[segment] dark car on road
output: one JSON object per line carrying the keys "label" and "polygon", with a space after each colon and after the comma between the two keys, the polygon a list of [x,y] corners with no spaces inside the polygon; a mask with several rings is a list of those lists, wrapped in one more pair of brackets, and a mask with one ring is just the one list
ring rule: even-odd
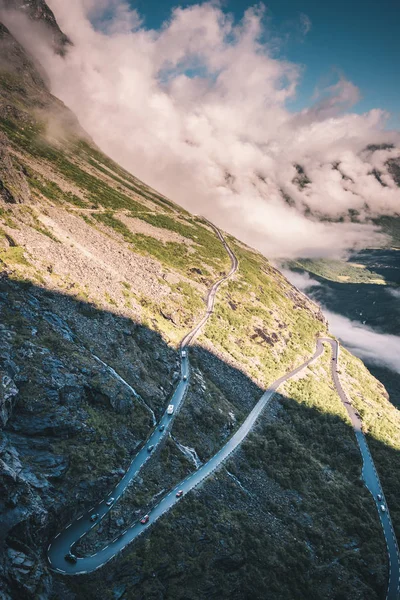
{"label": "dark car on road", "polygon": [[70,552],[66,554],[64,558],[65,558],[65,560],[74,564],[77,562],[77,557],[73,554]]}
{"label": "dark car on road", "polygon": [[159,428],[159,431],[162,432],[164,431],[165,427],[165,425],[161,425]]}
{"label": "dark car on road", "polygon": [[154,448],[154,445],[150,445],[147,449],[147,450],[150,454],[153,450]]}
{"label": "dark car on road", "polygon": [[140,523],[144,525],[145,524],[149,521],[149,515],[145,515],[140,521]]}
{"label": "dark car on road", "polygon": [[183,496],[183,490],[179,490],[176,494],[176,497],[179,498]]}
{"label": "dark car on road", "polygon": [[96,521],[99,517],[99,514],[97,513],[95,513],[90,516],[90,521],[92,522]]}

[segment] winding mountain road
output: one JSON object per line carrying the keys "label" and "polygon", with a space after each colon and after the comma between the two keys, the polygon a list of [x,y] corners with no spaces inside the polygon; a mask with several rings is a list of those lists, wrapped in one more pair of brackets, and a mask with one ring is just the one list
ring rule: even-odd
{"label": "winding mountain road", "polygon": [[[183,339],[180,345],[181,355],[181,378],[169,403],[173,408],[173,414],[168,414],[167,409],[143,446],[135,456],[125,474],[108,496],[67,526],[63,531],[59,533],[48,547],[48,561],[51,568],[59,573],[68,574],[80,574],[90,572],[103,565],[133,539],[126,537],[128,532],[122,534],[119,538],[118,549],[112,545],[106,547],[99,553],[91,557],[79,558],[75,564],[66,561],[65,556],[70,552],[72,547],[104,518],[125,491],[140,470],[150,457],[149,447],[157,447],[163,439],[167,437],[171,428],[173,420],[183,401],[189,385],[190,373],[187,348],[194,340],[212,313],[218,288],[235,273],[238,267],[238,260],[226,242],[220,231],[210,222],[205,219],[203,220],[212,228],[224,246],[231,260],[231,267],[229,272],[214,283],[208,292],[206,300],[206,312],[199,322]],[[91,517],[94,513],[98,516],[95,522],[91,521]],[[110,498],[114,498],[112,505],[106,505]],[[140,532],[144,530],[141,524]],[[118,543],[115,539],[113,544]]]}
{"label": "winding mountain road", "polygon": [[[330,338],[324,338],[321,340],[331,345],[333,359],[331,364],[332,378],[339,396],[346,409],[352,424],[363,460],[362,477],[367,488],[373,496],[381,523],[385,538],[389,560],[389,580],[386,600],[398,600],[400,595],[399,591],[400,579],[400,561],[399,550],[393,526],[386,501],[384,499],[384,493],[365,437],[362,431],[362,421],[358,414],[353,407],[341,385],[338,373],[339,347],[338,341]],[[385,511],[381,511],[381,506],[385,506]],[[378,494],[382,499],[378,501]]]}
{"label": "winding mountain road", "polygon": [[[243,441],[251,430],[260,415],[273,397],[280,385],[309,366],[314,361],[320,357],[324,351],[323,342],[330,344],[332,349],[332,378],[339,396],[345,407],[352,423],[363,460],[362,477],[376,504],[387,546],[389,561],[389,581],[386,600],[399,600],[400,561],[398,545],[380,481],[362,429],[362,421],[352,406],[341,385],[338,374],[339,345],[336,340],[329,338],[321,338],[317,340],[316,351],[312,357],[292,371],[279,378],[266,390],[245,420],[235,433],[210,460],[169,491],[148,514],[149,518],[145,525],[138,522],[134,523],[102,549],[90,556],[77,558],[76,563],[66,562],[65,555],[71,551],[74,545],[102,520],[112,507],[106,505],[107,499],[113,497],[115,504],[152,454],[148,452],[149,445],[156,447],[169,432],[174,417],[184,399],[189,383],[189,362],[186,349],[194,339],[213,311],[215,296],[219,286],[236,272],[238,265],[237,259],[220,232],[214,225],[208,223],[214,230],[225,247],[231,259],[231,269],[229,273],[217,281],[208,292],[206,313],[194,329],[185,336],[181,343],[181,378],[170,402],[174,407],[174,415],[168,415],[166,411],[144,445],[134,458],[128,470],[120,481],[107,497],[64,529],[48,547],[48,559],[50,567],[58,573],[73,575],[90,573],[102,567],[134,540],[151,527],[163,515],[181,499],[175,496],[180,489],[184,495],[197,486],[215,471]],[[90,521],[90,516],[95,512],[99,515],[95,522]],[[381,505],[385,505],[385,513],[381,509]],[[378,501],[378,495],[383,499]]]}

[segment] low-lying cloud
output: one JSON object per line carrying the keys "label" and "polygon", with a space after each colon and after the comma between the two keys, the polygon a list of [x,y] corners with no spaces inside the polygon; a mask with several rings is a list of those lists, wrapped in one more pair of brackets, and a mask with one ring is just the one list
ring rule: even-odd
{"label": "low-lying cloud", "polygon": [[320,286],[320,282],[312,278],[308,273],[304,272],[298,272],[289,270],[278,265],[280,271],[290,282],[302,292],[306,292],[313,287]]}
{"label": "low-lying cloud", "polygon": [[400,288],[394,288],[386,287],[385,290],[388,294],[400,300]]}
{"label": "low-lying cloud", "polygon": [[[400,337],[393,335],[380,333],[363,324],[328,310],[322,305],[323,312],[329,323],[329,328],[332,333],[341,340],[346,347],[354,354],[367,362],[387,367],[395,372],[400,373]],[[301,273],[295,272],[285,269],[280,270],[286,276],[288,280],[300,290],[306,293],[310,293],[312,299],[312,288],[321,285],[318,281],[312,278],[306,273]],[[400,291],[395,288],[387,288],[387,291],[396,297],[400,297]]]}
{"label": "low-lying cloud", "polygon": [[334,335],[341,339],[346,347],[354,354],[367,362],[385,366],[394,371],[400,374],[400,337],[392,335],[379,333],[357,322],[337,314],[324,310],[324,314],[328,318],[330,329]]}
{"label": "low-lying cloud", "polygon": [[[358,89],[344,78],[318,93],[312,106],[296,114],[287,111],[286,102],[294,98],[303,67],[275,57],[276,39],[268,41],[263,5],[259,4],[246,11],[241,22],[237,23],[214,2],[174,9],[169,20],[157,31],[145,29],[137,12],[122,0],[48,0],[62,29],[74,42],[65,59],[55,55],[37,36],[31,43],[31,50],[44,66],[50,78],[52,91],[70,107],[99,146],[133,173],[191,211],[203,214],[269,256],[337,256],[346,248],[380,243],[378,231],[369,221],[371,215],[392,214],[399,210],[400,193],[385,164],[388,158],[400,156],[397,149],[365,150],[367,144],[392,143],[400,145],[400,133],[384,131],[386,114],[377,108],[362,115],[348,112],[359,97]],[[296,27],[306,35],[312,24],[303,13]],[[364,224],[352,223],[347,217],[349,209],[357,211]],[[310,182],[305,179],[301,190],[296,164],[302,166]],[[14,20],[10,27],[22,36],[25,30]],[[381,173],[382,185],[371,172],[375,169]],[[344,215],[342,223],[326,222]],[[326,220],[310,218],[310,212]]]}

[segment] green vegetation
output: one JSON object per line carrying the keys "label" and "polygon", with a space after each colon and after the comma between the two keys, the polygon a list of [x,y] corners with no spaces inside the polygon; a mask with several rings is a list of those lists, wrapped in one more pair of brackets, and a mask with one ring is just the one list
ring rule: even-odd
{"label": "green vegetation", "polygon": [[[15,122],[8,119],[0,118],[0,127],[19,149],[23,149],[35,158],[45,160],[67,179],[72,182],[84,192],[88,202],[96,203],[107,208],[116,209],[124,208],[137,212],[143,211],[143,206],[112,185],[82,169],[77,163],[81,159],[129,190],[161,207],[167,211],[176,210],[188,214],[168,200],[126,172],[100,152],[91,147],[88,143],[82,140],[70,140],[69,144],[61,150],[49,144],[44,137],[45,127],[44,123],[37,121],[26,124],[23,129]],[[30,183],[47,197],[56,201],[60,200],[59,188],[49,180],[45,181],[36,180]],[[80,207],[87,205],[71,193],[61,200],[73,203]],[[100,165],[105,165],[107,169]]]}
{"label": "green vegetation", "polygon": [[400,413],[387,399],[383,385],[371,376],[363,363],[348,352],[342,348],[340,356],[340,364],[343,368],[343,375],[341,381],[353,404],[362,417],[364,428],[367,434],[367,440],[377,469],[380,477],[398,539],[400,538],[400,463],[399,459],[400,447]]}
{"label": "green vegetation", "polygon": [[108,292],[105,292],[104,296],[107,303],[113,306],[117,306],[117,303],[111,296]]}
{"label": "green vegetation", "polygon": [[[329,310],[347,317],[353,320],[362,322],[368,326],[378,330],[397,335],[400,335],[400,307],[397,296],[386,286],[375,283],[380,280],[385,282],[392,287],[400,286],[400,271],[399,250],[387,249],[371,249],[358,252],[350,257],[351,261],[359,264],[360,269],[354,269],[347,263],[337,264],[337,272],[342,268],[344,273],[348,269],[350,279],[345,281],[333,281],[334,277],[330,277],[329,270],[325,270],[326,261],[311,261],[306,264],[302,260],[302,269],[307,269],[320,284],[309,291],[318,302]],[[366,278],[355,284],[356,278],[354,271],[366,274]],[[318,269],[319,274],[315,274]],[[295,271],[299,269],[294,267]]]}
{"label": "green vegetation", "polygon": [[193,247],[201,260],[203,260],[206,264],[221,268],[221,265],[226,265],[228,259],[226,251],[216,236],[214,232],[210,230],[199,220],[187,219],[184,222],[176,217],[174,218],[168,215],[160,214],[155,215],[151,214],[141,214],[139,218],[156,227],[176,232],[185,238],[193,241],[195,245]]}
{"label": "green vegetation", "polygon": [[[48,201],[78,214],[90,225],[117,234],[135,252],[158,260],[158,290],[153,296],[130,279],[109,287],[114,295],[64,274],[55,274],[51,284],[69,293],[44,294],[45,280],[31,268],[31,280],[41,281],[41,288],[20,281],[29,265],[22,249],[3,231],[10,247],[0,250],[1,263],[22,267],[11,280],[1,282],[2,319],[12,330],[13,355],[22,367],[17,418],[49,422],[51,431],[45,439],[49,452],[63,457],[68,465],[67,475],[40,489],[40,501],[53,517],[78,508],[76,498],[83,504],[115,482],[117,469],[126,467],[150,429],[149,413],[138,403],[123,407],[113,404],[120,397],[85,347],[69,342],[43,319],[42,311],[51,310],[69,319],[89,347],[127,378],[160,416],[171,394],[176,354],[172,349],[204,309],[204,288],[229,269],[229,259],[220,241],[199,217],[193,217],[125,171],[87,142],[73,137],[57,146],[45,141],[46,126],[30,112],[20,119],[1,120],[0,127],[23,158],[20,165],[41,211]],[[273,401],[243,445],[220,471],[181,501],[168,518],[157,522],[158,534],[143,536],[110,566],[86,579],[68,581],[66,591],[89,600],[114,593],[109,581],[123,582],[125,598],[271,598],[275,600],[361,597],[376,600],[383,594],[386,583],[385,548],[377,515],[370,495],[360,483],[360,456],[344,409],[332,388],[329,370],[329,352],[302,377],[287,384],[282,397]],[[229,238],[241,266],[234,279],[221,286],[215,308],[197,348],[191,350],[192,378],[189,394],[173,428],[180,442],[195,447],[201,459],[210,458],[242,422],[269,383],[314,353],[316,336],[327,329],[318,309],[292,288],[262,255]],[[398,415],[385,399],[381,388],[354,359],[343,352],[345,382],[364,421],[398,533],[400,525],[398,452],[400,448]],[[192,466],[170,438],[120,502],[125,520],[136,521],[138,513],[189,473]],[[338,290],[344,281],[353,283],[352,294],[361,283],[366,293],[387,293],[378,282],[400,283],[396,266],[397,254],[381,253],[343,264],[332,261],[301,261],[296,266],[331,280]],[[0,217],[6,226],[27,225],[56,240],[36,216],[36,210],[18,207],[0,212]],[[164,242],[151,235],[135,234],[120,218],[122,211],[156,228],[183,236],[182,242]],[[5,78],[3,88],[21,95],[20,109],[27,89],[14,78]],[[115,313],[124,304],[141,316],[141,325]],[[297,165],[296,181],[301,189],[310,183],[304,169]],[[97,297],[108,303],[107,312],[81,300]],[[39,163],[48,178],[27,165]],[[63,192],[61,180],[80,195]],[[104,239],[118,249],[114,235]],[[35,292],[40,298],[40,309],[31,298]],[[350,304],[360,310],[361,299]],[[101,540],[99,529],[90,535]],[[21,462],[30,463],[21,452]],[[30,320],[23,316],[31,310]]]}
{"label": "green vegetation", "polygon": [[[327,353],[304,377],[288,384],[285,396],[280,397],[228,463],[195,491],[189,494],[165,517],[157,522],[157,535],[141,536],[114,564],[107,566],[88,580],[79,582],[80,590],[88,600],[95,599],[109,577],[124,582],[127,599],[156,597],[162,589],[164,597],[200,599],[210,595],[220,598],[316,599],[324,597],[351,598],[357,591],[363,599],[378,600],[386,590],[387,575],[385,546],[379,521],[371,496],[360,482],[361,461],[352,428],[348,424],[344,410],[330,383],[330,357]],[[123,500],[122,515],[128,515],[134,507],[145,511],[157,502],[157,493],[161,486],[167,491],[188,472],[178,460],[169,440],[150,467],[145,467],[143,477],[146,483],[136,483]],[[141,577],[132,582],[125,577],[139,564]],[[83,541],[85,552],[91,551],[92,546]],[[97,535],[92,532],[90,543],[96,544]],[[219,394],[213,398],[218,404],[224,400]],[[133,521],[141,513],[132,514]]]}
{"label": "green vegetation", "polygon": [[294,261],[290,261],[285,265],[292,270],[300,269],[332,281],[365,284],[385,284],[385,281],[380,274],[371,270],[364,264],[349,261],[345,261],[324,259],[301,259]]}
{"label": "green vegetation", "polygon": [[133,245],[134,251],[144,255],[151,255],[165,265],[173,268],[183,273],[192,275],[196,272],[201,275],[209,272],[203,268],[204,263],[212,268],[222,268],[226,266],[228,259],[226,253],[221,244],[214,234],[201,226],[192,227],[177,223],[165,215],[156,215],[158,216],[139,214],[135,216],[155,226],[166,228],[170,221],[176,224],[172,230],[187,233],[186,237],[196,240],[194,248],[195,252],[190,252],[185,243],[171,242],[163,242],[151,236],[133,233],[121,220],[116,217],[112,211],[107,211],[103,213],[91,213],[93,218],[122,235],[125,241]]}
{"label": "green vegetation", "polygon": [[118,219],[114,217],[114,213],[112,211],[108,211],[103,213],[91,213],[92,217],[99,222],[111,228],[119,234],[129,243],[134,243],[135,236],[130,230],[123,222]]}
{"label": "green vegetation", "polygon": [[0,69],[0,87],[5,91],[11,93],[24,94],[25,88],[22,82],[21,77],[16,73],[12,73],[11,71]]}
{"label": "green vegetation", "polygon": [[46,198],[58,204],[70,203],[81,208],[87,207],[87,203],[71,192],[63,192],[59,186],[54,181],[47,180],[30,170],[29,182],[33,190],[37,190],[39,192]]}
{"label": "green vegetation", "polygon": [[[87,477],[87,467],[82,460],[82,447],[85,447],[85,459],[91,466],[91,476],[96,479],[107,475],[114,469],[118,469],[129,464],[130,456],[129,450],[123,443],[119,443],[118,437],[113,434],[117,431],[124,431],[129,428],[143,436],[147,429],[148,417],[141,407],[134,407],[126,414],[118,414],[110,408],[102,407],[95,407],[86,403],[81,406],[86,416],[87,425],[92,432],[90,443],[85,442],[84,436],[77,439],[75,445],[66,441],[60,441],[55,444],[55,450],[68,456],[70,461],[69,476],[71,485],[76,485],[83,476]],[[105,439],[114,441],[110,444],[104,444]]]}
{"label": "green vegetation", "polygon": [[182,301],[184,305],[184,309],[190,314],[195,315],[200,311],[204,311],[205,307],[205,303],[203,299],[195,288],[186,281],[180,281],[176,284],[170,284],[171,290],[180,294]]}
{"label": "green vegetation", "polygon": [[[87,159],[90,164],[122,185],[126,188],[149,200],[158,205],[168,212],[176,211],[187,213],[181,208],[149,187],[102,153],[83,140],[79,140],[74,146],[78,151],[79,156]],[[100,165],[107,167],[106,169]]]}
{"label": "green vegetation", "polygon": [[60,244],[60,240],[54,236],[52,232],[39,220],[36,213],[34,209],[29,206],[24,206],[20,208],[20,212],[25,216],[29,215],[30,221],[29,226],[31,227],[43,235],[44,235],[56,242]]}
{"label": "green vegetation", "polygon": [[123,185],[127,189],[150,201],[159,206],[164,210],[171,213],[174,212],[173,211],[168,204],[173,204],[163,199],[162,197],[148,191],[144,185],[138,185],[126,182],[126,180],[122,179],[109,170],[103,167],[96,161],[89,159],[88,162],[90,164],[105,175],[109,177],[118,184]]}
{"label": "green vegetation", "polygon": [[[73,162],[73,146],[69,147],[70,155],[67,149],[61,150],[49,145],[42,136],[44,125],[39,123],[20,129],[14,122],[0,119],[0,126],[17,146],[38,159],[42,159],[47,162],[69,181],[73,183],[84,192],[88,202],[95,202],[107,208],[124,208],[132,211],[143,210],[143,207],[128,196],[109,185],[102,180],[88,173]],[[30,183],[45,195],[56,201],[60,199],[60,189],[53,182],[30,176]],[[75,203],[79,206],[87,206],[72,195],[63,198],[69,202]]]}
{"label": "green vegetation", "polygon": [[6,226],[10,227],[11,228],[16,228],[18,227],[15,221],[12,217],[12,213],[13,214],[11,209],[6,209],[2,207],[0,207],[0,218]]}
{"label": "green vegetation", "polygon": [[257,381],[264,385],[292,368],[313,351],[317,334],[325,329],[324,324],[316,319],[316,315],[306,305],[302,296],[295,295],[283,278],[260,254],[243,248],[237,244],[232,244],[239,261],[239,271],[235,277],[222,287],[214,312],[205,329],[205,335],[212,344],[227,355],[232,356]]}
{"label": "green vegetation", "polygon": [[382,228],[382,231],[389,236],[389,241],[388,246],[392,245],[400,249],[400,218],[398,215],[393,217],[389,216],[384,216],[380,217],[374,221],[376,225]]}
{"label": "green vegetation", "polygon": [[173,242],[168,242],[164,243],[151,236],[147,236],[142,234],[135,234],[134,249],[141,254],[146,255],[150,255],[160,261],[160,263],[173,268],[180,272],[187,273],[189,264],[199,264],[195,258],[191,259],[185,244]]}
{"label": "green vegetation", "polygon": [[[333,312],[344,316],[354,321],[363,323],[367,327],[393,335],[400,335],[400,304],[397,294],[400,284],[400,250],[391,248],[361,250],[351,255],[347,261],[301,261],[290,265],[294,271],[301,270],[307,270],[320,283],[307,291],[323,306]],[[386,387],[392,402],[395,406],[399,406],[400,392],[400,378],[397,373],[377,366],[366,359],[365,362],[368,368]],[[398,222],[394,219],[388,221],[394,225]],[[381,286],[378,281],[387,283]]]}
{"label": "green vegetation", "polygon": [[0,249],[0,262],[6,266],[14,266],[16,265],[29,266],[30,264],[26,258],[25,259],[24,248],[18,246],[14,246],[6,249]]}

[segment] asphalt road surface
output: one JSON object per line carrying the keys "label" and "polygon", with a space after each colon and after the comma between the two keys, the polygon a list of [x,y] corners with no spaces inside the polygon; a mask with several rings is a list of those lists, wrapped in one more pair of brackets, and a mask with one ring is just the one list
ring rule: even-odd
{"label": "asphalt road surface", "polygon": [[[211,288],[208,292],[206,300],[206,311],[202,319],[185,337],[181,343],[181,378],[169,403],[174,407],[173,415],[169,415],[166,410],[143,446],[134,458],[125,474],[108,496],[92,507],[57,535],[48,548],[48,562],[52,569],[65,574],[76,574],[89,572],[101,566],[111,558],[134,538],[129,537],[128,531],[112,544],[93,557],[80,558],[75,565],[66,561],[65,556],[79,540],[98,524],[113,507],[106,504],[110,498],[114,498],[113,505],[119,499],[151,455],[148,450],[149,446],[154,446],[154,451],[159,443],[168,436],[173,420],[183,401],[188,388],[190,377],[188,354],[188,347],[194,340],[212,313],[214,305],[216,293],[220,285],[234,274],[238,267],[238,260],[226,242],[219,230],[211,223],[205,220],[214,231],[224,246],[231,260],[231,268],[228,274],[220,278]],[[90,517],[95,514],[99,514],[97,520],[93,523]],[[143,532],[143,525],[138,530]]]}
{"label": "asphalt road surface", "polygon": [[[141,534],[148,530],[154,523],[181,499],[176,496],[179,490],[183,492],[183,496],[202,482],[221,465],[246,437],[280,385],[307,367],[323,353],[323,341],[331,345],[333,359],[331,363],[332,377],[338,393],[349,415],[363,459],[362,477],[376,504],[386,541],[389,559],[389,582],[386,600],[399,600],[400,563],[398,546],[390,516],[378,475],[362,429],[362,421],[344,392],[340,382],[338,372],[339,345],[337,341],[330,338],[318,339],[315,353],[311,358],[295,369],[278,379],[267,389],[239,428],[224,446],[207,462],[172,489],[160,501],[148,514],[149,518],[147,523],[135,522],[107,545],[93,555],[77,558],[76,564],[65,560],[65,555],[73,549],[74,545],[103,519],[112,507],[106,505],[107,499],[114,497],[114,504],[124,492],[151,455],[148,451],[149,445],[156,447],[169,432],[174,417],[184,399],[190,377],[187,349],[211,314],[213,309],[217,289],[223,282],[234,274],[238,266],[238,261],[219,231],[210,223],[225,247],[231,259],[231,271],[215,283],[208,293],[206,314],[191,332],[184,339],[181,344],[181,378],[170,402],[174,407],[174,415],[168,415],[166,411],[142,448],[134,458],[128,470],[113,490],[103,500],[66,527],[62,532],[57,535],[48,548],[48,559],[50,567],[59,573],[73,575],[90,573],[100,568],[114,557]],[[98,517],[94,523],[90,519],[91,515],[97,513]],[[377,499],[378,494],[382,496],[382,500]],[[385,511],[380,508],[383,504]]]}
{"label": "asphalt road surface", "polygon": [[[387,600],[398,600],[399,596],[400,572],[400,563],[399,550],[388,508],[380,481],[365,437],[362,431],[362,420],[350,402],[341,385],[339,375],[337,371],[339,362],[339,343],[335,340],[328,338],[321,340],[329,343],[332,348],[332,355],[333,359],[331,364],[332,376],[337,391],[347,411],[354,429],[357,440],[363,460],[362,477],[367,488],[373,496],[378,512],[386,542],[389,560],[389,579],[387,595]],[[385,511],[381,511],[381,506],[385,506]],[[382,496],[382,500],[378,500],[378,495]]]}
{"label": "asphalt road surface", "polygon": [[[133,524],[109,544],[95,554],[78,559],[75,564],[66,561],[65,556],[72,546],[101,520],[111,508],[106,505],[107,498],[103,500],[84,515],[66,527],[54,540],[50,545],[48,551],[49,563],[54,570],[64,574],[83,574],[91,572],[104,565],[142,533],[151,527],[157,519],[165,513],[175,504],[181,500],[175,496],[181,489],[184,495],[198,485],[212,473],[235,450],[248,434],[259,416],[274,395],[279,385],[305,368],[323,353],[322,343],[318,340],[316,352],[311,358],[291,372],[278,379],[265,392],[236,432],[224,446],[207,462],[172,489],[149,513],[149,521],[144,525],[139,522]],[[157,428],[150,437],[146,446],[142,448],[136,456],[124,477],[109,495],[117,500],[149,456],[147,449],[148,445],[159,443],[166,431],[160,433]],[[90,515],[94,513],[98,513],[99,517],[94,523],[90,522]],[[160,424],[168,424],[169,417],[165,412]],[[182,361],[188,371],[188,363],[187,358]],[[177,389],[182,385],[182,380]]]}

